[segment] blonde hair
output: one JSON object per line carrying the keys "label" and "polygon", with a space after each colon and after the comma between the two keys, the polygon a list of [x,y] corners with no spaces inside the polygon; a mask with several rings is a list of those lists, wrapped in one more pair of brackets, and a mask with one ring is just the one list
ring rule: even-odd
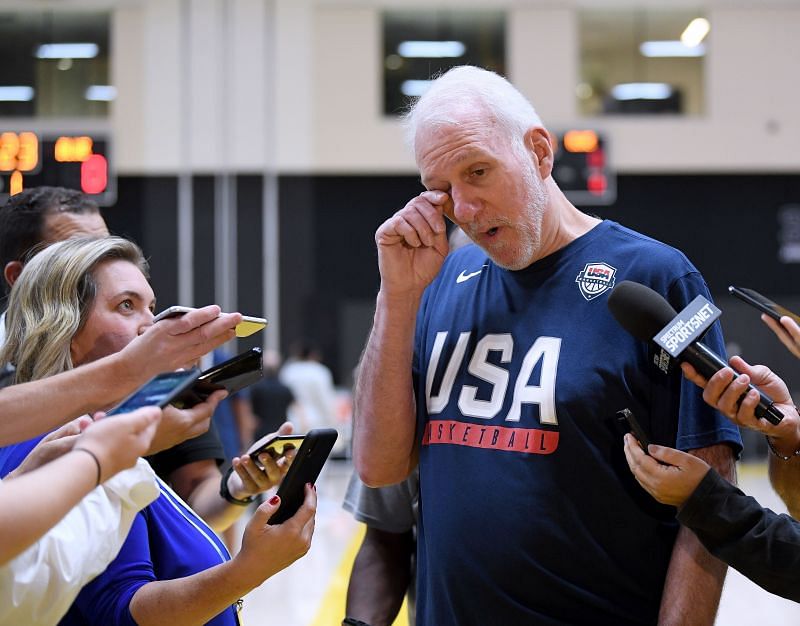
{"label": "blonde hair", "polygon": [[15,382],[19,383],[44,378],[73,368],[70,352],[72,338],[85,324],[96,296],[97,288],[94,273],[100,263],[110,260],[122,260],[131,262],[148,277],[148,266],[139,247],[134,243],[118,237],[90,238],[83,237],[68,240],[51,245],[28,262],[11,290],[6,318],[7,340],[0,353],[0,365],[11,364],[15,366]]}

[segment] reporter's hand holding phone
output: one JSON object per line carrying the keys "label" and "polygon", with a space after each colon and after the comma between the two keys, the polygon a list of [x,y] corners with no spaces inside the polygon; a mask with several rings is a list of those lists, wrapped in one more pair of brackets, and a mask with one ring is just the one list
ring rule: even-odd
{"label": "reporter's hand holding phone", "polygon": [[[228,490],[234,498],[243,499],[265,491],[279,484],[286,474],[296,454],[296,449],[286,450],[284,454],[276,458],[266,452],[259,454],[257,458],[263,469],[247,453],[233,459],[232,464],[234,471],[228,479]],[[278,431],[267,437],[268,439],[278,435],[289,435],[293,433],[293,424],[286,422],[280,426]]]}
{"label": "reporter's hand holding phone", "polygon": [[[730,359],[730,367],[722,368],[707,381],[688,363],[680,364],[686,378],[704,389],[703,398],[706,403],[717,409],[737,425],[763,433],[768,436],[775,450],[783,456],[792,456],[800,446],[800,419],[785,382],[764,365],[752,366],[739,356],[735,356]],[[755,416],[755,408],[758,404],[759,396],[755,390],[751,390],[742,398],[751,383],[772,398],[776,406],[785,416],[777,426]],[[734,370],[740,374],[734,380]]]}
{"label": "reporter's hand holding phone", "polygon": [[658,501],[664,504],[680,507],[695,490],[711,467],[703,460],[693,455],[671,448],[652,444],[648,446],[649,456],[642,450],[634,436],[628,433],[624,437],[624,451],[630,469],[639,484]]}
{"label": "reporter's hand holding phone", "polygon": [[[168,406],[163,409],[163,415],[155,435],[146,454],[151,455],[174,446],[181,442],[199,435],[207,431],[210,425],[211,417],[219,402],[227,396],[227,391],[221,390],[213,393],[203,402],[195,405],[188,409],[178,409],[172,406]],[[119,419],[116,416],[108,419]]]}
{"label": "reporter's hand holding phone", "polygon": [[800,358],[800,327],[790,316],[784,316],[780,318],[780,323],[765,314],[761,314],[761,319],[773,332],[781,342],[795,357]]}
{"label": "reporter's hand holding phone", "polygon": [[242,538],[242,548],[233,559],[232,564],[241,580],[245,583],[248,589],[252,589],[274,574],[284,569],[308,552],[314,532],[317,503],[316,489],[306,483],[304,502],[293,517],[280,524],[270,525],[269,520],[277,511],[280,506],[280,499],[276,496],[260,505],[247,525]]}
{"label": "reporter's hand holding phone", "polygon": [[140,378],[143,372],[149,378],[161,372],[170,371],[192,364],[213,349],[234,338],[236,325],[241,322],[242,316],[238,313],[222,313],[218,305],[209,305],[189,312],[184,315],[163,320],[153,325],[118,353],[131,373],[131,377]]}

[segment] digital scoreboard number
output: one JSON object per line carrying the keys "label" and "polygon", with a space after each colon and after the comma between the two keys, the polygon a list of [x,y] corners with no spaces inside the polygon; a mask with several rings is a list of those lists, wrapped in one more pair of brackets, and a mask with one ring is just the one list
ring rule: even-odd
{"label": "digital scoreboard number", "polygon": [[79,190],[90,196],[101,206],[107,206],[116,202],[116,185],[109,166],[109,142],[106,137],[88,134],[49,136],[29,131],[0,131],[0,201],[5,202],[8,196],[18,193],[24,189],[43,185],[64,187]]}
{"label": "digital scoreboard number", "polygon": [[579,206],[606,205],[613,204],[616,199],[616,176],[609,166],[606,141],[600,134],[593,130],[568,130],[555,135],[556,143],[556,151],[554,159],[553,178],[571,202]]}

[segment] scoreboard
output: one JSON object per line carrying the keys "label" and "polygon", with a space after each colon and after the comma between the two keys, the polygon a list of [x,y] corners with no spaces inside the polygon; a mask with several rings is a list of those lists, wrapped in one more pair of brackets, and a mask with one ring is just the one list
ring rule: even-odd
{"label": "scoreboard", "polygon": [[607,142],[604,137],[594,130],[573,130],[553,134],[556,140],[556,149],[552,176],[570,201],[578,206],[609,205],[616,201],[616,176],[609,166],[607,150]]}
{"label": "scoreboard", "polygon": [[[102,207],[116,203],[116,180],[112,172],[109,155],[109,139],[105,136],[96,134],[47,135],[29,131],[0,131],[0,202],[25,188],[42,185],[59,186],[80,190],[89,195]],[[556,148],[552,176],[569,200],[578,206],[610,205],[616,201],[616,176],[609,165],[607,139],[594,130],[571,129],[554,134]]]}
{"label": "scoreboard", "polygon": [[109,165],[109,142],[106,136],[95,134],[48,135],[29,131],[0,131],[0,201],[27,188],[44,185],[57,186],[80,190],[90,196],[101,206],[107,206],[116,202],[116,184]]}

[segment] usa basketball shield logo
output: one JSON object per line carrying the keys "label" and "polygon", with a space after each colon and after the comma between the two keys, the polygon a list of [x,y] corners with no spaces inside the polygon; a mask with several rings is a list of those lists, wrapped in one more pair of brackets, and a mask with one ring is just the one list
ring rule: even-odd
{"label": "usa basketball shield logo", "polygon": [[587,301],[591,300],[595,298],[613,287],[615,283],[616,268],[602,262],[594,262],[592,263],[587,263],[584,268],[578,275],[576,279],[581,293]]}

